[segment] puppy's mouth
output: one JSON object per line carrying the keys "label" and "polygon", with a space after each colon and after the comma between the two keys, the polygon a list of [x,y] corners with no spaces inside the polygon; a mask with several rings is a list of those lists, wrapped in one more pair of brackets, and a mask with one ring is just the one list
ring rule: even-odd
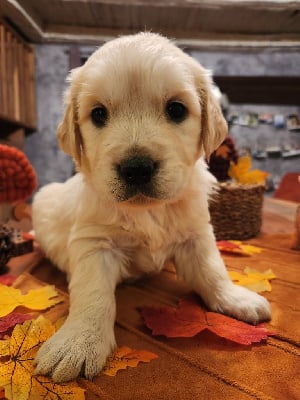
{"label": "puppy's mouth", "polygon": [[127,205],[138,206],[146,206],[153,205],[161,201],[159,196],[151,185],[146,185],[142,187],[126,186],[118,193],[117,199],[119,203],[123,203]]}
{"label": "puppy's mouth", "polygon": [[115,167],[117,174],[118,187],[117,200],[131,205],[140,206],[144,206],[151,205],[158,202],[160,197],[156,182],[160,163],[147,156],[143,156],[134,154],[136,155],[128,157]]}
{"label": "puppy's mouth", "polygon": [[158,203],[159,201],[157,198],[149,197],[142,194],[138,194],[128,199],[125,203],[132,206],[137,206],[144,207],[151,206]]}

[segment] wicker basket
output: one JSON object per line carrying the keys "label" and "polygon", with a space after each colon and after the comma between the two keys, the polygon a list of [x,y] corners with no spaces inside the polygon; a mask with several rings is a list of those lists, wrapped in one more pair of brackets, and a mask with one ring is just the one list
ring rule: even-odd
{"label": "wicker basket", "polygon": [[227,240],[232,239],[239,240],[248,239],[257,236],[260,232],[262,221],[262,212],[263,198],[265,187],[262,185],[244,185],[232,183],[220,183],[218,192],[214,198],[210,201],[210,208],[211,220],[217,240]]}

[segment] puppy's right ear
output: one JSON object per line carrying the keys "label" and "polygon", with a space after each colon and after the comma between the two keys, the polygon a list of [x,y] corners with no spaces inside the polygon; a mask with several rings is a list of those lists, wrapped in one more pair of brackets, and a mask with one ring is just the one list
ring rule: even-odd
{"label": "puppy's right ear", "polygon": [[78,118],[77,101],[76,99],[77,95],[76,85],[74,81],[79,72],[80,68],[77,68],[72,70],[67,79],[68,82],[70,82],[70,87],[66,90],[65,95],[65,100],[66,108],[61,122],[58,127],[57,135],[59,144],[61,149],[66,153],[72,156],[75,160],[79,167],[81,164],[82,158],[84,151],[84,145],[83,140],[78,122]]}

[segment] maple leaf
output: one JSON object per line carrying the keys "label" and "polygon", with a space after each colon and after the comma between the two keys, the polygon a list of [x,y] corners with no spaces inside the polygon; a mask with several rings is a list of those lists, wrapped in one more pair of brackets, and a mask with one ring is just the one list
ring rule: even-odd
{"label": "maple leaf", "polygon": [[232,253],[249,256],[261,253],[262,249],[256,246],[245,244],[244,245],[241,241],[233,240],[220,240],[222,241],[217,241],[217,246],[219,250],[228,253]]}
{"label": "maple leaf", "polygon": [[4,285],[11,286],[16,279],[17,278],[10,274],[3,274],[5,275],[0,275],[0,284]]}
{"label": "maple leaf", "polygon": [[265,291],[270,292],[272,289],[269,280],[276,278],[276,276],[271,269],[269,269],[263,272],[256,271],[255,269],[245,268],[244,270],[244,274],[239,273],[234,271],[229,271],[229,275],[232,281],[238,285],[246,287],[249,289],[258,293]]}
{"label": "maple leaf", "polygon": [[26,294],[22,294],[20,290],[15,288],[6,286],[4,285],[0,285],[0,317],[10,314],[13,310],[19,306],[23,306],[32,310],[43,310],[57,304],[63,300],[54,297],[58,295],[54,287],[55,286],[45,286],[41,288],[31,290]]}
{"label": "maple leaf", "polygon": [[237,164],[233,162],[230,163],[230,166],[228,171],[228,175],[239,183],[244,184],[261,184],[265,183],[265,180],[269,173],[259,170],[251,170],[251,157],[247,155],[239,158]]}
{"label": "maple leaf", "polygon": [[145,350],[137,350],[124,346],[122,346],[115,351],[108,359],[106,364],[102,372],[104,374],[110,376],[115,376],[119,370],[123,370],[129,367],[135,367],[141,362],[148,362],[159,357],[155,354]]}
{"label": "maple leaf", "polygon": [[221,314],[206,311],[202,308],[190,298],[180,299],[179,308],[165,307],[158,308],[152,307],[142,307],[140,310],[143,317],[148,328],[152,330],[152,335],[162,335],[168,337],[192,337],[203,331],[207,330],[219,336],[237,343],[245,345],[249,345],[267,338],[271,333],[267,332],[266,328],[262,325],[253,326]]}
{"label": "maple leaf", "polygon": [[12,313],[6,316],[7,317],[0,318],[0,339],[4,339],[2,338],[7,334],[9,334],[12,329],[17,324],[21,324],[27,320],[33,319],[31,318],[33,317],[28,314],[16,313]]}
{"label": "maple leaf", "polygon": [[13,331],[10,339],[0,341],[0,387],[5,388],[5,397],[9,400],[27,400],[31,399],[64,400],[84,400],[84,390],[78,386],[75,382],[69,382],[65,384],[56,384],[48,377],[34,375],[34,365],[33,360],[41,344],[54,334],[55,328],[50,321],[41,316],[35,320],[27,321],[20,325],[16,325]]}
{"label": "maple leaf", "polygon": [[217,148],[215,152],[216,156],[221,157],[224,159],[227,159],[229,154],[231,150],[226,144],[223,144],[221,145]]}

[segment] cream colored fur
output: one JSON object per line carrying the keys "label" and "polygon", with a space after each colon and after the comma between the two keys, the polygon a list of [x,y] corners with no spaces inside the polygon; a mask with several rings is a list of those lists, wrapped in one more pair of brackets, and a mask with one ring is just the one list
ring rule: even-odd
{"label": "cream colored fur", "polygon": [[[117,39],[106,44],[94,53],[85,65],[70,73],[70,86],[66,94],[66,111],[58,132],[58,138],[63,150],[73,156],[76,161],[79,173],[63,184],[54,183],[42,188],[35,198],[33,206],[33,221],[37,239],[51,260],[69,276],[70,310],[68,318],[60,330],[41,347],[36,358],[36,373],[52,375],[55,381],[71,380],[81,373],[90,379],[101,370],[107,358],[116,345],[114,336],[115,302],[114,292],[117,284],[124,279],[160,271],[168,259],[174,260],[179,277],[185,280],[189,287],[199,294],[210,309],[253,323],[270,317],[269,305],[263,297],[231,283],[216,245],[208,210],[208,199],[215,181],[206,169],[202,156],[210,154],[223,140],[227,132],[226,125],[217,102],[212,95],[210,73],[166,39],[156,34],[143,33]],[[116,166],[130,154],[146,154],[160,163],[153,184],[155,194],[151,196],[138,195],[126,198],[126,186],[116,173]],[[188,115],[181,123],[175,123],[166,117],[166,105],[169,100],[182,102],[188,110]],[[91,110],[98,105],[106,106],[109,117],[104,127],[96,127],[91,118]]]}

